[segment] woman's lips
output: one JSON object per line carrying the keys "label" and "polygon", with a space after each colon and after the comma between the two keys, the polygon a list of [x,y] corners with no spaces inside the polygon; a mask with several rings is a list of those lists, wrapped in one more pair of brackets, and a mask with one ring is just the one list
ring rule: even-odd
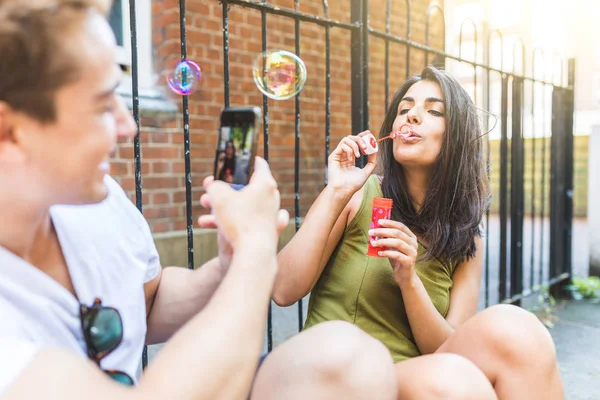
{"label": "woman's lips", "polygon": [[413,131],[409,125],[403,125],[396,131],[392,135],[393,138],[398,138],[404,143],[415,143],[421,140],[422,138],[420,135]]}
{"label": "woman's lips", "polygon": [[422,137],[412,132],[411,132],[407,134],[403,134],[399,135],[399,138],[403,143],[410,144],[416,143],[422,139]]}

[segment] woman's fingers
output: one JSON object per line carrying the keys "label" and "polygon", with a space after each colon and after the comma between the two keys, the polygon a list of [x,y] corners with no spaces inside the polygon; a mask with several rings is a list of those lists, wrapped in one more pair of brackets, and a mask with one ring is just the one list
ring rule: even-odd
{"label": "woman's fingers", "polygon": [[385,249],[393,249],[407,256],[414,256],[417,252],[414,246],[401,239],[393,238],[383,238],[372,241],[372,245],[375,247],[381,247]]}
{"label": "woman's fingers", "polygon": [[343,143],[351,148],[355,157],[353,158],[357,158],[360,157],[360,150],[357,138],[350,136],[348,136],[342,139],[342,143]]}
{"label": "woman's fingers", "polygon": [[416,243],[416,241],[410,236],[404,232],[398,229],[394,228],[376,228],[369,231],[369,235],[382,238],[398,238],[403,240],[409,243]]}
{"label": "woman's fingers", "polygon": [[415,240],[415,242],[417,238],[415,234],[405,225],[400,222],[392,220],[386,219],[380,219],[378,222],[380,227],[385,228],[390,228],[397,229],[404,233],[409,237]]}
{"label": "woman's fingers", "polygon": [[[396,250],[392,249],[383,249],[377,253],[381,257],[386,257],[391,259],[396,260],[399,262],[403,265],[412,261],[412,258]],[[393,262],[392,265],[394,264]]]}

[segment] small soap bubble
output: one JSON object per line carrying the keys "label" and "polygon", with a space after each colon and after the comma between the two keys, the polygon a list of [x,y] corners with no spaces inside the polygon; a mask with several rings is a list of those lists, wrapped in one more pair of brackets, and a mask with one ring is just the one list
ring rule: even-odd
{"label": "small soap bubble", "polygon": [[307,79],[307,71],[304,62],[296,55],[290,52],[282,50],[266,51],[257,57],[253,67],[253,76],[256,85],[261,92],[268,97],[275,100],[283,100],[291,98],[301,91]]}
{"label": "small soap bubble", "polygon": [[181,60],[169,74],[167,77],[167,82],[170,89],[178,95],[188,95],[197,90],[202,80],[202,74],[201,69],[197,63],[189,60]]}

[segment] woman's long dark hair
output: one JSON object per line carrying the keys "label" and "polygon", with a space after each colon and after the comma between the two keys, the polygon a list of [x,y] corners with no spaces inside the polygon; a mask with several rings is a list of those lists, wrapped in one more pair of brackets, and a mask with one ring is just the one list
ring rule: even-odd
{"label": "woman's long dark hair", "polygon": [[379,152],[378,173],[383,176],[382,185],[383,195],[394,200],[392,217],[408,226],[417,235],[421,236],[428,244],[424,259],[436,258],[450,262],[457,262],[473,257],[476,251],[475,237],[481,236],[480,224],[491,200],[486,167],[483,156],[483,136],[476,106],[457,80],[444,71],[431,67],[426,67],[419,76],[410,77],[398,90],[391,103],[380,131],[380,138],[389,135],[398,112],[399,103],[411,86],[421,80],[436,82],[440,87],[445,101],[445,131],[441,149],[434,166],[424,202],[418,211],[414,208],[406,183],[403,167],[394,158],[392,141],[383,141]]}

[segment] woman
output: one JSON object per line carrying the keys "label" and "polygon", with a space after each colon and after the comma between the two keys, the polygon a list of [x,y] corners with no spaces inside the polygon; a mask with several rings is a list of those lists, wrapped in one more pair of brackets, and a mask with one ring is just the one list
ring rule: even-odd
{"label": "woman", "polygon": [[225,151],[219,155],[218,179],[230,183],[234,183],[234,177],[236,169],[236,151],[235,146],[232,140],[228,140],[226,143]]}
{"label": "woman", "polygon": [[[457,81],[445,72],[430,67],[401,86],[393,99],[380,132],[380,139],[402,129],[403,133],[380,142],[378,168],[375,175],[376,155],[371,155],[364,169],[355,168],[355,159],[366,146],[361,137],[370,132],[344,138],[329,157],[329,183],[310,209],[300,230],[279,255],[280,272],[276,281],[273,299],[280,305],[290,305],[312,291],[306,323],[307,328],[328,320],[345,320],[355,324],[388,346],[396,365],[400,398],[555,399],[564,397],[552,340],[547,331],[533,315],[517,307],[502,305],[491,307],[476,315],[483,258],[481,223],[490,198],[482,148],[482,135],[475,105]],[[375,197],[393,198],[392,219],[379,221],[380,228],[370,230],[372,202]],[[368,241],[381,248],[380,257],[366,256]]]}

